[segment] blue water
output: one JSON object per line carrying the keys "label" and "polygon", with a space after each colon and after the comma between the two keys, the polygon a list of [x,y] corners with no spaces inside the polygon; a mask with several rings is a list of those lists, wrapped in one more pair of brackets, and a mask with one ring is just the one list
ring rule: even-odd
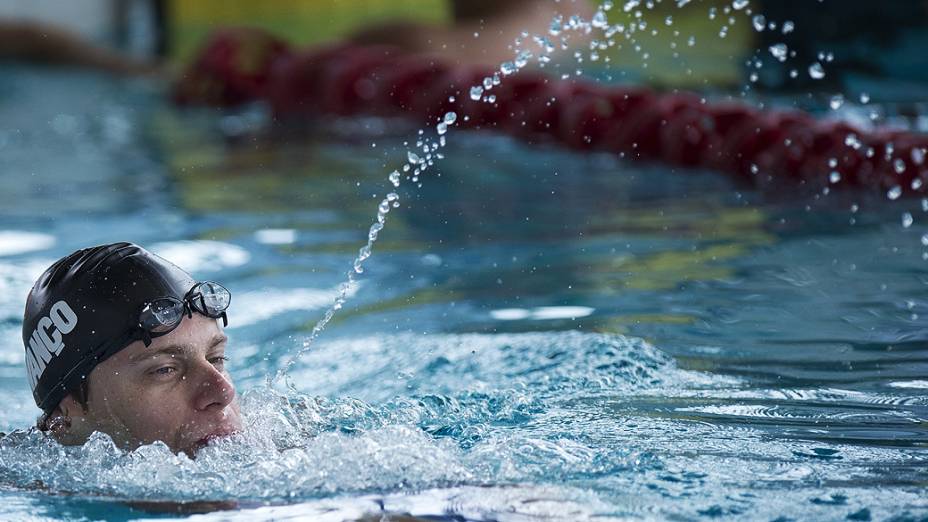
{"label": "blue water", "polygon": [[[235,116],[178,112],[162,103],[157,88],[59,72],[26,69],[0,77],[0,431],[15,433],[0,441],[0,520],[127,520],[188,517],[195,520],[348,520],[404,512],[434,520],[564,520],[745,518],[775,520],[914,520],[928,517],[928,331],[928,296],[922,203],[834,191],[825,197],[811,189],[762,192],[719,175],[622,162],[608,155],[579,155],[484,134],[455,133],[445,151],[447,158],[417,186],[406,183],[353,296],[290,374],[291,388],[267,389],[265,382],[303,343],[343,280],[389,185],[385,174],[401,163],[414,128],[389,120],[338,121],[315,135],[283,141],[241,131],[261,122],[260,112]],[[27,388],[19,337],[24,297],[35,277],[53,260],[79,247],[118,240],[133,240],[232,290],[230,370],[242,397],[246,432],[206,448],[194,462],[157,444],[125,454],[101,436],[78,448],[64,448],[28,429],[37,413]],[[916,223],[905,229],[899,218],[907,210]]]}

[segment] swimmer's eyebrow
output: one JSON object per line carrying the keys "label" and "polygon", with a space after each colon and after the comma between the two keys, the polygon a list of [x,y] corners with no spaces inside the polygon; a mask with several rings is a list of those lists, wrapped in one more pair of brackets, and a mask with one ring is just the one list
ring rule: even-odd
{"label": "swimmer's eyebrow", "polygon": [[[129,358],[129,364],[137,364],[144,360],[149,360],[164,355],[169,355],[174,356],[183,355],[188,352],[192,351],[190,346],[186,345],[170,345],[154,351],[143,351]],[[223,334],[216,334],[208,342],[207,351],[211,350],[217,346],[227,341],[227,336]]]}

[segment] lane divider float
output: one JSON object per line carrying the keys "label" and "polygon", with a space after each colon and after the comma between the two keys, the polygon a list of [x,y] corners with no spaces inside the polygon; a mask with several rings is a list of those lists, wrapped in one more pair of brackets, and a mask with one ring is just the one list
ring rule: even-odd
{"label": "lane divider float", "polygon": [[297,51],[267,33],[254,29],[228,29],[214,34],[176,85],[174,97],[179,104],[204,104],[225,107],[265,99],[278,121],[304,121],[332,115],[347,116],[362,114],[390,116],[401,114],[424,123],[435,122],[449,110],[469,117],[456,120],[459,126],[503,132],[531,143],[554,141],[574,150],[609,151],[628,158],[658,161],[680,167],[701,167],[722,171],[747,180],[791,181],[817,187],[855,186],[885,191],[892,200],[904,195],[924,194],[928,168],[925,164],[928,136],[902,130],[864,130],[846,122],[823,120],[801,111],[762,110],[734,102],[709,102],[691,93],[659,93],[645,88],[602,84],[582,79],[559,80],[536,70],[521,70],[484,92],[496,96],[493,103],[472,99],[469,90],[500,71],[488,67],[451,65],[424,55],[403,54],[387,46],[336,45]]}

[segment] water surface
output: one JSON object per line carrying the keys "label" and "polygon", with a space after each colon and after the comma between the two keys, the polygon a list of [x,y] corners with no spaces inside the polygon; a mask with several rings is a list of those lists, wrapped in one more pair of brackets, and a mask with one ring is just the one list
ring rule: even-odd
{"label": "water surface", "polygon": [[[416,186],[406,183],[351,299],[290,375],[291,388],[266,389],[264,380],[299,349],[349,269],[380,200],[392,189],[385,177],[405,156],[403,142],[416,130],[390,120],[341,121],[315,136],[284,142],[237,133],[250,118],[176,113],[144,85],[125,86],[94,77],[25,69],[0,80],[0,209],[0,431],[25,430],[36,416],[23,368],[20,334],[23,300],[35,277],[54,260],[80,247],[125,239],[146,245],[203,278],[219,280],[234,292],[230,318],[230,369],[245,402],[246,433],[207,447],[195,462],[155,444],[126,454],[100,436],[81,448],[63,448],[34,433],[18,431],[0,443],[0,518],[20,520],[184,518],[212,520],[353,519],[368,513],[410,513],[447,520],[598,520],[614,518],[909,519],[928,517],[925,492],[928,403],[925,246],[920,202],[890,201],[858,194],[759,190],[715,174],[623,162],[608,155],[579,155],[484,134],[454,134],[443,162]],[[916,223],[905,229],[898,218],[908,209]]]}

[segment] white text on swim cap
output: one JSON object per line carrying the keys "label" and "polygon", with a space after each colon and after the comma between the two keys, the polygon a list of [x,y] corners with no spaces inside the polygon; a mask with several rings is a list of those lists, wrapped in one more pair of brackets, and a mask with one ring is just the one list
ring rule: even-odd
{"label": "white text on swim cap", "polygon": [[61,300],[52,305],[49,312],[49,316],[40,318],[28,342],[25,355],[27,372],[32,390],[34,390],[39,379],[52,358],[58,355],[65,346],[63,340],[63,335],[70,333],[77,326],[78,318],[71,308],[65,301]]}

